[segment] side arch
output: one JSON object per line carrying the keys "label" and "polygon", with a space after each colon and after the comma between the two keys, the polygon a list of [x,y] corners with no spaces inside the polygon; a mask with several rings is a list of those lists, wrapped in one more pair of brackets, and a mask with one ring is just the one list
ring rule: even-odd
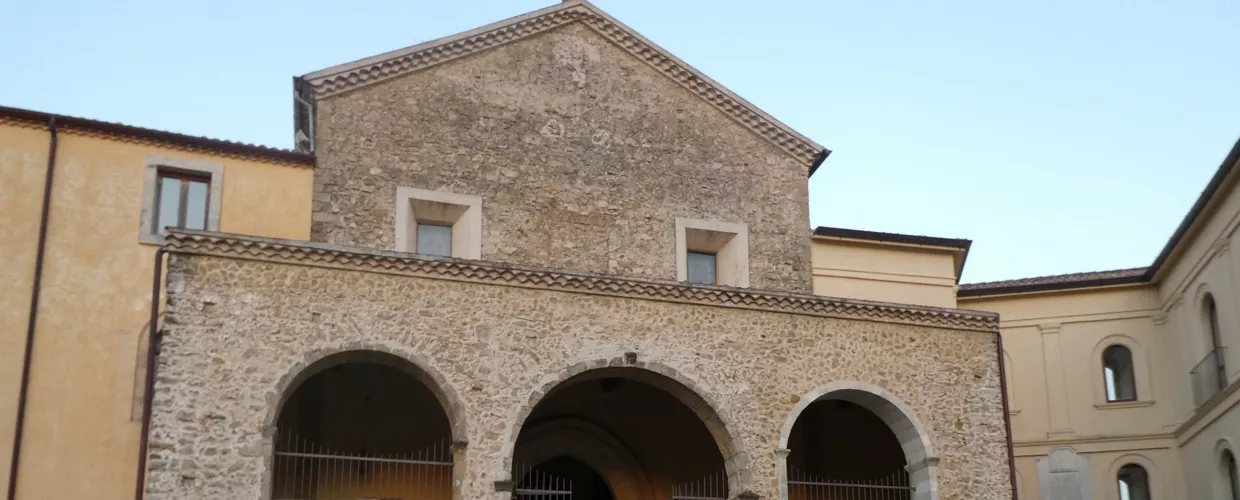
{"label": "side arch", "polygon": [[[272,392],[267,394],[268,406],[261,431],[265,458],[262,489],[267,497],[272,496],[275,478],[274,443],[280,416],[287,402],[307,380],[330,368],[348,363],[368,363],[382,365],[398,370],[422,384],[434,397],[447,417],[449,425],[453,463],[464,463],[463,453],[468,441],[467,427],[462,407],[456,393],[439,371],[435,370],[425,358],[409,352],[371,343],[357,343],[310,351],[300,361],[293,364],[279,380]],[[453,467],[454,485],[464,467]],[[454,491],[453,496],[460,495]]]}
{"label": "side arch", "polygon": [[623,358],[599,359],[577,363],[554,375],[547,377],[522,406],[507,430],[508,437],[501,452],[503,470],[511,473],[516,445],[527,420],[541,401],[571,379],[575,381],[588,380],[594,377],[616,376],[613,369],[622,371],[624,378],[653,386],[670,394],[695,413],[709,432],[721,453],[729,480],[729,487],[734,495],[749,490],[748,456],[741,436],[735,433],[736,426],[729,415],[718,412],[719,404],[691,379],[668,366],[657,362],[640,362],[627,357]]}
{"label": "side arch", "polygon": [[817,401],[830,400],[843,400],[867,409],[884,422],[897,438],[904,453],[911,482],[916,487],[914,500],[938,500],[936,473],[938,460],[924,427],[915,414],[902,400],[878,386],[856,381],[835,381],[820,387],[803,396],[793,408],[781,430],[779,439],[780,493],[782,499],[788,499],[786,459],[789,451],[789,441],[794,425],[809,405]]}
{"label": "side arch", "polygon": [[288,400],[305,381],[328,368],[347,363],[374,363],[394,368],[410,376],[427,387],[442,407],[448,418],[454,446],[463,447],[468,441],[466,419],[458,396],[439,371],[434,369],[428,360],[420,356],[379,345],[368,344],[316,350],[309,353],[299,362],[289,368],[276,385],[274,391],[268,394],[269,402],[263,430],[265,437],[270,438],[274,432],[280,414]]}

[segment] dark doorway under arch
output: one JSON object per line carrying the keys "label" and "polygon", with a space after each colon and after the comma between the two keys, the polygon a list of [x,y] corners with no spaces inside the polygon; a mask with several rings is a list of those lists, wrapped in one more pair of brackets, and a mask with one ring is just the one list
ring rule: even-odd
{"label": "dark doorway under arch", "polygon": [[288,395],[277,419],[272,470],[272,499],[398,498],[410,500],[449,500],[452,495],[451,430],[446,412],[429,388],[407,372],[385,363],[360,361],[333,364],[309,376]]}
{"label": "dark doorway under arch", "polygon": [[[532,498],[551,497],[552,495],[539,494],[544,491],[567,492],[572,496],[560,496],[574,500],[616,500],[608,483],[600,474],[583,461],[566,455],[561,455],[538,464],[528,471],[523,472],[517,485],[518,498],[528,497]],[[535,492],[527,496],[521,492]]]}
{"label": "dark doorway under arch", "polygon": [[724,432],[717,418],[709,420],[718,428],[710,428],[702,416],[711,411],[703,402],[686,403],[692,392],[672,379],[639,368],[601,368],[572,377],[555,386],[536,403],[523,423],[514,448],[514,481],[523,481],[528,467],[553,477],[568,478],[570,473],[593,485],[585,469],[598,476],[606,487],[579,491],[575,480],[572,500],[662,500],[690,497],[683,494],[686,485],[693,485],[693,497],[702,500],[727,498],[728,482],[724,458],[715,433]]}
{"label": "dark doorway under arch", "polygon": [[798,500],[814,498],[872,498],[878,500],[904,500],[912,498],[913,489],[910,485],[905,453],[898,438],[881,418],[867,408],[846,400],[827,399],[814,402],[807,406],[794,423],[789,437],[788,474],[788,500]]}

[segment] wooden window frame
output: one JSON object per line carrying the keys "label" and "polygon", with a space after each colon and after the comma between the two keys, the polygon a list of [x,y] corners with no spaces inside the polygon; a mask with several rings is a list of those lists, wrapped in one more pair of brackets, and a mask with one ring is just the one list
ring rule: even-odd
{"label": "wooden window frame", "polygon": [[[204,200],[202,228],[209,228],[211,192],[211,176],[207,175],[181,172],[173,170],[159,169],[156,176],[156,188],[158,192],[154,206],[156,212],[153,218],[154,224],[158,225],[160,218],[159,208],[161,208],[164,195],[163,184],[164,179],[177,179],[179,183],[177,220],[175,228],[186,228],[188,210],[188,191],[191,182],[199,182],[205,185],[207,190]],[[156,227],[152,230],[157,233],[163,231],[164,227]]]}

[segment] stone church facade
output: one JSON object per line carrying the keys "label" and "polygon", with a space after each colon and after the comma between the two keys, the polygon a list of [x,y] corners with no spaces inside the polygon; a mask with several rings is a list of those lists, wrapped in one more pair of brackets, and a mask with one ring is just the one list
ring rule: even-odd
{"label": "stone church facade", "polygon": [[0,477],[9,498],[351,500],[869,500],[950,499],[1135,500],[1240,498],[1240,251],[1240,145],[1237,141],[1149,267],[960,284],[972,241],[829,227],[809,229],[807,182],[830,153],[585,1],[573,0],[467,32],[305,75],[294,80],[296,150],[285,150],[0,105],[0,361]]}
{"label": "stone church facade", "polygon": [[564,498],[590,499],[805,498],[835,490],[835,498],[999,499],[1013,496],[996,314],[947,308],[813,296],[806,178],[829,153],[585,2],[572,1],[441,40],[310,74],[298,81],[299,137],[315,156],[310,242],[174,229],[167,235],[167,304],[150,413],[147,498]]}

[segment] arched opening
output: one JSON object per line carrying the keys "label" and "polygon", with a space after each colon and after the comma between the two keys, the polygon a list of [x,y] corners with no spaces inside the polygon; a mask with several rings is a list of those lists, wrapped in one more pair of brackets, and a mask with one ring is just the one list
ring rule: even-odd
{"label": "arched opening", "polygon": [[1201,292],[1200,298],[1201,308],[1201,318],[1208,351],[1205,355],[1190,371],[1195,405],[1200,406],[1228,385],[1228,377],[1225,359],[1225,347],[1222,340],[1221,324],[1219,320],[1216,302],[1212,295],[1208,292]]}
{"label": "arched opening", "polygon": [[452,496],[452,468],[451,427],[448,416],[437,395],[422,380],[416,367],[393,355],[365,352],[340,355],[316,363],[303,374],[285,397],[276,421],[271,489],[273,499],[317,499],[398,498],[405,500],[449,500]]}
{"label": "arched opening", "polygon": [[1233,452],[1229,449],[1223,449],[1221,455],[1220,466],[1223,470],[1222,477],[1224,484],[1224,493],[1223,498],[1226,500],[1240,500],[1240,470],[1237,469],[1237,463]]}
{"label": "arched opening", "polygon": [[883,420],[867,408],[847,400],[827,399],[814,402],[804,409],[794,425],[789,437],[789,453],[787,458],[788,498],[794,500],[821,498],[868,498],[880,500],[906,500],[912,498],[912,488],[906,468],[908,464],[899,440]]}
{"label": "arched opening", "polygon": [[1225,388],[1228,384],[1224,355],[1221,328],[1216,303],[1212,295],[1207,293],[1203,298],[1205,319],[1211,347],[1210,355],[1214,358],[1213,375],[1217,380],[1218,390]]}
{"label": "arched opening", "polygon": [[1125,346],[1116,344],[1108,347],[1103,351],[1102,359],[1107,402],[1135,401],[1137,398],[1133,357],[1131,350]]}
{"label": "arched opening", "polygon": [[1151,500],[1149,475],[1145,468],[1140,465],[1129,463],[1120,468],[1117,474],[1117,480],[1120,500]]}
{"label": "arched opening", "polygon": [[587,371],[561,381],[540,398],[524,420],[513,449],[513,497],[522,500],[549,498],[580,500],[609,500],[728,499],[728,476],[725,470],[725,454],[732,456],[730,449],[721,449],[720,444],[733,442],[708,404],[686,387],[672,379],[644,369],[611,367]]}
{"label": "arched opening", "polygon": [[938,500],[936,478],[938,461],[918,419],[903,402],[879,387],[852,381],[836,381],[805,395],[793,409],[781,432],[780,445],[785,453],[783,498],[793,500],[825,498],[873,498],[879,500]]}

